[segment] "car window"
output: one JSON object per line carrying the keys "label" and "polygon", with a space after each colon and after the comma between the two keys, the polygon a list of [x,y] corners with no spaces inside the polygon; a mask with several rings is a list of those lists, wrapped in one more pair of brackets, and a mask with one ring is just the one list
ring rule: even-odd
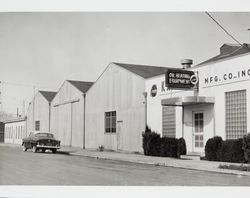
{"label": "car window", "polygon": [[53,138],[53,134],[47,133],[38,133],[34,135],[37,137],[44,137]]}

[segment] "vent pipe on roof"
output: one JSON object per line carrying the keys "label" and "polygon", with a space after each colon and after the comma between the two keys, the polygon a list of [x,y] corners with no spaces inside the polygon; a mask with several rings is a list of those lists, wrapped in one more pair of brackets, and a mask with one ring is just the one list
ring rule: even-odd
{"label": "vent pipe on roof", "polygon": [[193,60],[191,59],[182,59],[181,61],[181,65],[183,65],[183,69],[185,69],[190,68],[193,63]]}

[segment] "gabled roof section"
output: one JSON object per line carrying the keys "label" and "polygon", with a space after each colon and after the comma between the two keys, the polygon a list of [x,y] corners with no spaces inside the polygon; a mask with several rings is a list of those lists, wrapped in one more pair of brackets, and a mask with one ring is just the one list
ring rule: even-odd
{"label": "gabled roof section", "polygon": [[40,93],[45,97],[48,102],[51,102],[55,96],[57,92],[47,91],[43,91],[39,90]]}
{"label": "gabled roof section", "polygon": [[88,90],[93,84],[93,82],[80,81],[66,80],[78,89],[83,93],[86,93]]}
{"label": "gabled roof section", "polygon": [[146,79],[149,78],[164,74],[168,68],[166,67],[153,66],[143,65],[129,64],[123,63],[119,63],[113,62],[113,64],[117,65],[125,69],[142,77]]}
{"label": "gabled roof section", "polygon": [[220,50],[220,54],[205,61],[195,66],[194,67],[216,62],[221,61],[234,57],[245,54],[250,53],[250,44],[248,44],[244,43],[243,45],[235,44],[225,44],[221,46]]}

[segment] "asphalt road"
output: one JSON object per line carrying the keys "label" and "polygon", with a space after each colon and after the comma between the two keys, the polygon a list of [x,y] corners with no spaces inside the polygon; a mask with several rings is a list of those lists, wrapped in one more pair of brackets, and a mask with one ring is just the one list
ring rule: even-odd
{"label": "asphalt road", "polygon": [[48,153],[32,153],[30,149],[24,153],[20,147],[14,147],[0,146],[0,184],[3,185],[120,185],[146,185],[169,186],[250,186],[250,176],[240,176],[225,174],[212,173],[208,172],[184,169],[179,168],[163,167],[143,164],[129,163],[107,160],[96,159],[92,158]]}

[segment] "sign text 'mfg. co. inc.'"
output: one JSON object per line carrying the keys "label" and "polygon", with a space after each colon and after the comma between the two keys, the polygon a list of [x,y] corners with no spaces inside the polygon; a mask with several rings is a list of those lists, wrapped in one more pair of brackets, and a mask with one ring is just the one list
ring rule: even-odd
{"label": "sign text 'mfg. co. inc.'", "polygon": [[181,69],[168,69],[165,76],[166,87],[174,89],[174,88],[178,89],[182,89],[193,88],[198,81],[198,79],[194,72],[192,71]]}

